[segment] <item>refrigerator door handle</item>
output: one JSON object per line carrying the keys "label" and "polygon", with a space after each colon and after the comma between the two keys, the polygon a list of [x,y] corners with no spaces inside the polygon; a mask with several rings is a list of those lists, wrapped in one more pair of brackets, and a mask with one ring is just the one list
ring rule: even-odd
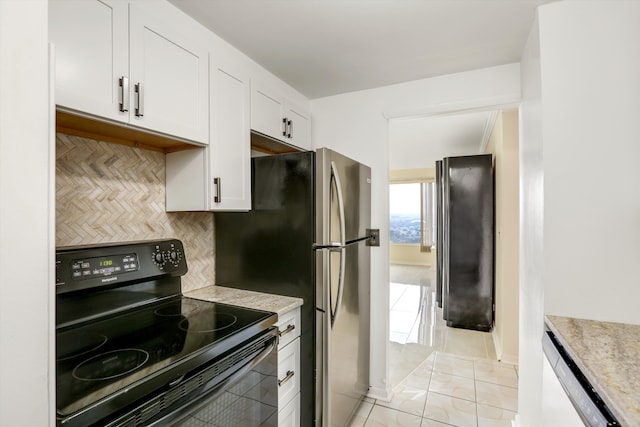
{"label": "refrigerator door handle", "polygon": [[345,221],[344,200],[342,192],[342,188],[341,181],[336,165],[333,160],[331,163],[331,179],[335,182],[335,186],[338,205],[339,222],[340,230],[340,242],[341,246],[345,246]]}
{"label": "refrigerator door handle", "polygon": [[328,249],[334,251],[338,251],[344,246],[339,242],[331,242],[327,245],[323,245],[315,243],[312,245],[312,249],[315,250],[319,250]]}
{"label": "refrigerator door handle", "polygon": [[[344,248],[345,244],[345,219],[344,202],[340,177],[335,162],[331,160],[331,178],[334,182],[338,205],[339,222],[340,232],[340,243],[341,247],[339,249],[334,246],[336,242],[332,242],[331,246],[331,250],[335,251],[340,250],[340,266],[338,282],[338,288],[336,298],[335,311],[330,300],[329,302],[329,306],[331,318],[331,325],[332,329],[338,315],[341,304],[344,286],[345,270],[346,249]],[[330,281],[330,287],[334,285]],[[330,297],[333,292],[329,292]]]}
{"label": "refrigerator door handle", "polygon": [[330,304],[331,324],[332,329],[337,318],[340,313],[340,309],[342,301],[343,292],[344,286],[345,270],[346,248],[340,248],[340,264],[339,277],[338,290],[336,298],[335,311]]}

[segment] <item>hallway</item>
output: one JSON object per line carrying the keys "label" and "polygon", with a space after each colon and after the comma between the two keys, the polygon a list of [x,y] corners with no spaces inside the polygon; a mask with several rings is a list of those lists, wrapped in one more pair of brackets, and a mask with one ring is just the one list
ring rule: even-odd
{"label": "hallway", "polygon": [[496,361],[496,357],[491,334],[482,332],[447,327],[442,318],[442,310],[435,305],[435,271],[426,267],[402,265],[391,265],[389,337],[389,375],[394,394],[391,402],[369,399],[361,407],[351,426],[409,426],[432,427],[439,426],[510,427],[517,410],[517,366]]}

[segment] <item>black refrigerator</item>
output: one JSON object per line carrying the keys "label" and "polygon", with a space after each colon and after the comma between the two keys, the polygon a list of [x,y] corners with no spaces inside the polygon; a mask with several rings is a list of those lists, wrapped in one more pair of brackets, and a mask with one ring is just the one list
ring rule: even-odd
{"label": "black refrigerator", "polygon": [[322,148],[315,151],[252,158],[252,209],[248,212],[215,213],[216,285],[302,298],[300,348],[301,426],[346,426],[369,389],[370,257],[369,237],[371,200],[371,169],[330,149]]}
{"label": "black refrigerator", "polygon": [[438,255],[437,270],[437,301],[442,301],[443,317],[448,326],[489,332],[492,328],[494,317],[494,177],[491,154],[483,155],[452,157],[444,158],[441,164],[436,164],[436,182],[440,187],[437,193],[441,196],[438,216],[438,229],[442,234],[437,248],[442,252]]}

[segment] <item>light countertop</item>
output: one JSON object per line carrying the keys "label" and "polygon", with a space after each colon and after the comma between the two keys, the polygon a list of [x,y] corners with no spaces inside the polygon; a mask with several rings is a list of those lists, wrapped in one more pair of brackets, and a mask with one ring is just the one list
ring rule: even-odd
{"label": "light countertop", "polygon": [[303,305],[303,300],[299,298],[278,295],[218,286],[209,286],[207,287],[183,293],[187,297],[228,304],[277,313],[280,316],[293,309]]}
{"label": "light countertop", "polygon": [[640,426],[640,325],[636,325],[589,320],[547,315],[547,324],[618,420],[624,426]]}

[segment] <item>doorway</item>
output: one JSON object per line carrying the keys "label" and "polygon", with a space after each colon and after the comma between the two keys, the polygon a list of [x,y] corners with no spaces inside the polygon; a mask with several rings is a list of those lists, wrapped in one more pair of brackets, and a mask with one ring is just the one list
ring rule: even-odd
{"label": "doorway", "polygon": [[389,123],[390,247],[389,320],[389,378],[391,387],[397,387],[415,370],[438,352],[473,358],[497,360],[496,349],[492,334],[481,332],[447,327],[442,315],[442,309],[437,306],[435,293],[436,261],[435,245],[428,249],[411,238],[426,232],[415,229],[417,225],[425,227],[425,219],[418,221],[415,217],[403,216],[410,206],[419,206],[424,199],[424,192],[416,191],[411,192],[410,188],[435,179],[435,161],[446,157],[487,153],[490,137],[499,112],[481,111],[425,117],[391,119]]}

